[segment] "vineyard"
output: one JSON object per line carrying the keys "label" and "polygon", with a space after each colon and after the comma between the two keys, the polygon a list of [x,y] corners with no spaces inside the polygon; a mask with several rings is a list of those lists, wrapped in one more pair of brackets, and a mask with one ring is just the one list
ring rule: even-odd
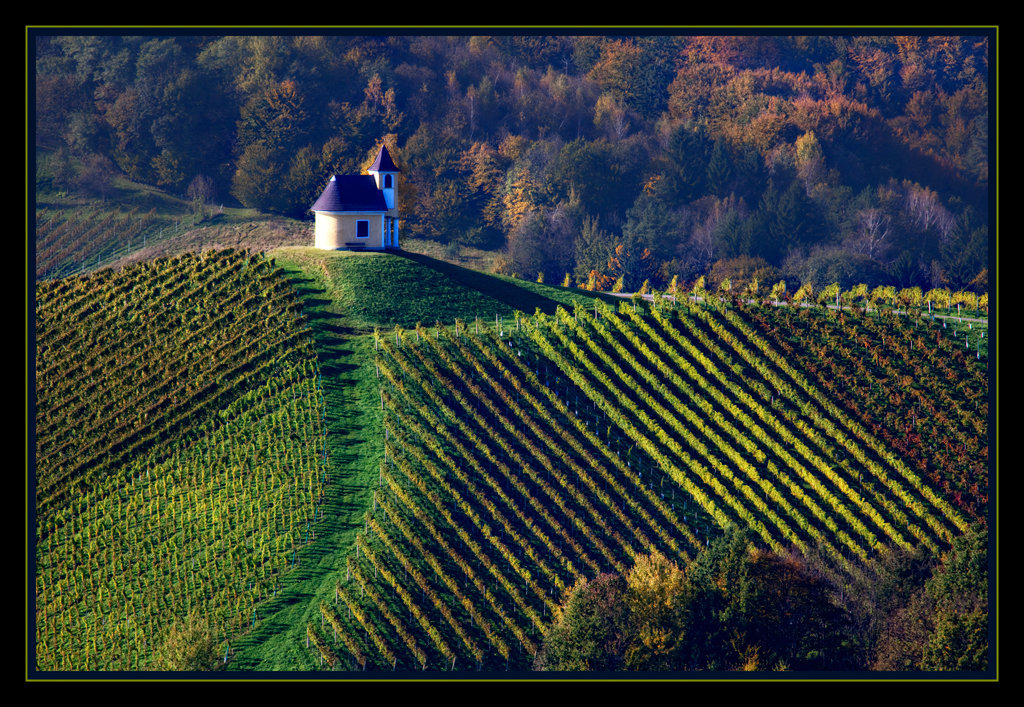
{"label": "vineyard", "polygon": [[169,228],[157,215],[155,208],[143,213],[134,210],[125,212],[94,207],[84,210],[43,208],[36,211],[35,236],[35,278],[54,278],[91,271],[163,237]]}
{"label": "vineyard", "polygon": [[36,284],[36,400],[35,419],[36,545],[35,566],[36,667],[40,670],[145,670],[174,622],[195,611],[209,622],[227,658],[232,638],[261,619],[260,608],[298,558],[297,549],[312,541],[326,478],[323,399],[316,353],[291,287],[268,259],[224,250],[155,261],[121,270]]}
{"label": "vineyard", "polygon": [[[328,670],[416,674],[528,671],[571,590],[603,573],[626,574],[639,558],[656,552],[686,566],[730,526],[740,528],[762,549],[813,555],[850,577],[887,548],[944,550],[970,527],[989,519],[989,407],[987,326],[888,307],[771,306],[715,295],[618,299],[462,271],[416,256],[309,252],[293,248],[278,251],[278,262],[235,251],[210,251],[36,284],[35,492],[35,664],[38,671],[149,670],[183,618],[201,616],[216,634],[218,661],[228,670]],[[432,312],[447,323],[427,327],[409,322]]]}
{"label": "vineyard", "polygon": [[[999,562],[998,385],[998,192],[992,192],[991,96],[998,93],[999,27],[814,29],[592,30],[334,32],[84,31],[30,25],[26,30],[27,198],[26,367],[26,680],[608,681],[999,680]],[[324,218],[311,209],[329,179],[339,201],[326,216],[344,249],[315,248]],[[373,225],[393,225],[394,248],[372,248]]]}
{"label": "vineyard", "polygon": [[402,330],[377,336],[375,367],[383,416],[383,457],[372,501],[344,571],[319,604],[319,619],[307,625],[307,644],[325,667],[343,670],[528,670],[553,616],[569,588],[602,572],[624,572],[638,555],[657,551],[684,563],[727,526],[738,526],[768,550],[815,552],[848,572],[887,547],[944,549],[974,521],[986,518],[988,389],[985,359],[956,345],[933,320],[830,310],[660,302],[649,308],[630,303],[559,308],[555,314]]}

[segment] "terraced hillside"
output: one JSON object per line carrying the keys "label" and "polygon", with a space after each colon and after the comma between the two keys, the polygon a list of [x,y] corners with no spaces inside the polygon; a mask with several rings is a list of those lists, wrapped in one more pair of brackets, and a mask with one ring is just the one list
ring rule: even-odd
{"label": "terraced hillside", "polygon": [[[576,581],[629,568],[637,555],[658,551],[684,563],[727,525],[739,526],[766,549],[821,553],[839,569],[851,569],[888,547],[943,549],[985,513],[988,393],[984,362],[948,345],[939,325],[896,318],[757,307],[685,305],[649,309],[596,303],[508,321],[476,321],[382,333],[376,343],[384,453],[375,489],[343,574],[320,599],[320,619],[309,623],[306,638],[325,666],[348,670],[528,670],[554,612]],[[899,448],[880,409],[875,368],[895,381],[912,374],[913,384],[899,388],[911,417]],[[818,362],[792,353],[793,346],[816,351],[812,333],[858,345]],[[950,436],[961,440],[965,456],[951,457],[929,442]],[[848,376],[860,381],[836,391]]]}
{"label": "terraced hillside", "polygon": [[155,261],[125,269],[37,284],[35,425],[36,539],[35,570],[36,668],[40,670],[143,670],[151,667],[175,624],[193,613],[205,623],[219,652],[229,652],[232,638],[261,619],[260,608],[298,557],[296,550],[311,541],[325,479],[324,411],[317,356],[291,287],[278,268],[261,256],[225,251]]}
{"label": "terraced hillside", "polygon": [[944,550],[970,525],[988,519],[988,360],[978,331],[890,313],[685,301],[622,299],[477,273],[413,254],[340,253],[285,247],[272,260],[229,251],[190,255],[36,285],[36,662],[38,670],[143,670],[160,666],[189,616],[209,626],[218,666],[235,671],[323,670],[473,676],[528,670],[569,591],[604,572],[627,573],[637,558],[656,551],[685,566],[729,526],[739,527],[763,549],[812,554],[845,573],[892,547]]}

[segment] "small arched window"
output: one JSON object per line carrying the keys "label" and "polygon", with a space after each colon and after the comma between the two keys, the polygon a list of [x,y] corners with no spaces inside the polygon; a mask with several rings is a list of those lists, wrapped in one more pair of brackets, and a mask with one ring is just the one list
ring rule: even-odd
{"label": "small arched window", "polygon": [[384,175],[384,188],[392,188],[392,176],[393,175],[388,174]]}

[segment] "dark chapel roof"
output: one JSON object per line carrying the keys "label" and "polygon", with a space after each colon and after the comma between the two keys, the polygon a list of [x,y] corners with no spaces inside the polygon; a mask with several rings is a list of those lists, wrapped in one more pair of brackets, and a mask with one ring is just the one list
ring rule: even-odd
{"label": "dark chapel roof", "polygon": [[310,211],[380,211],[385,212],[389,210],[382,193],[377,187],[372,175],[334,175],[320,196],[312,206]]}
{"label": "dark chapel roof", "polygon": [[373,164],[369,167],[369,171],[386,172],[399,172],[401,171],[394,163],[385,145],[382,144],[380,148]]}
{"label": "dark chapel roof", "polygon": [[[312,207],[310,211],[389,211],[384,198],[371,175],[336,175],[331,178],[327,186]],[[386,147],[382,144],[373,163],[368,169],[377,172],[399,172]]]}

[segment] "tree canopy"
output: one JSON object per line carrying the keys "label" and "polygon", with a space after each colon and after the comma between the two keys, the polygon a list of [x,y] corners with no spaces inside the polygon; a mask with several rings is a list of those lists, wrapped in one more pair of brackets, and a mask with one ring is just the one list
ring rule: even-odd
{"label": "tree canopy", "polygon": [[736,528],[730,527],[688,564],[680,565],[659,554],[640,556],[624,575],[604,574],[573,587],[538,651],[534,669],[550,671],[791,671],[811,670],[984,671],[988,666],[987,533],[977,528],[957,539],[942,558],[920,550],[886,550],[853,571],[840,572],[818,561],[815,555],[782,554],[758,548]]}
{"label": "tree canopy", "polygon": [[[691,282],[725,258],[759,257],[795,281],[823,268],[821,253],[831,253],[832,271],[853,270],[882,277],[900,286],[977,288],[988,261],[989,42],[987,34],[756,36],[625,35],[419,36],[410,35],[98,36],[34,34],[35,144],[56,163],[85,171],[102,156],[125,176],[180,194],[202,176],[222,201],[306,219],[309,207],[331,171],[359,169],[365,156],[386,140],[403,170],[400,194],[404,236],[509,251],[517,272],[564,277],[581,286],[592,273],[615,281],[609,259],[592,254],[642,244],[652,255],[651,285],[662,288],[675,277]],[[531,249],[527,263],[520,243],[526,217],[539,224],[539,242],[559,245]],[[583,224],[598,222],[606,246],[595,249]],[[97,182],[58,175],[64,186]]]}

